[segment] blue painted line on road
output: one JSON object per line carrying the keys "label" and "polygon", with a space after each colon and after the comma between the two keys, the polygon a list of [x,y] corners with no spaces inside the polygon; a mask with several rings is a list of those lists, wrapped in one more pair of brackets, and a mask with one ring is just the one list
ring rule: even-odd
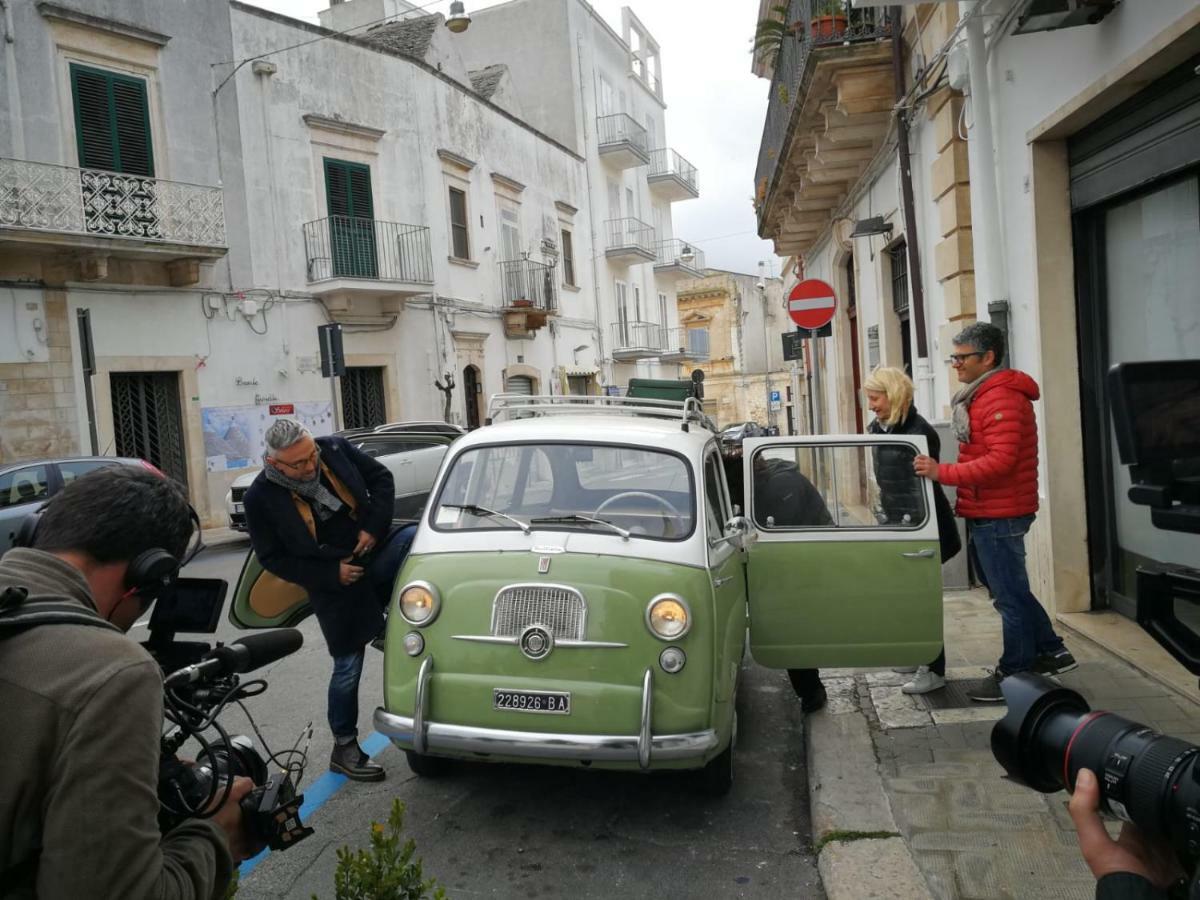
{"label": "blue painted line on road", "polygon": [[[306,824],[310,823],[312,815],[340,789],[350,780],[345,776],[328,770],[303,791],[305,800],[301,807],[300,818]],[[369,757],[374,757],[388,746],[390,742],[386,736],[377,732],[373,732],[359,744]],[[239,866],[239,879],[245,880],[271,852],[268,848],[254,857],[246,860]]]}

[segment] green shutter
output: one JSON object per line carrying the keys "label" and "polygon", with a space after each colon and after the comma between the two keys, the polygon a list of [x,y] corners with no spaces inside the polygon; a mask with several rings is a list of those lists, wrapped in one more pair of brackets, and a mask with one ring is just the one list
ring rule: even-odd
{"label": "green shutter", "polygon": [[376,278],[378,269],[376,257],[374,217],[369,166],[326,158],[324,163],[333,273],[334,277]]}
{"label": "green shutter", "polygon": [[154,170],[146,85],[145,80],[72,64],[71,73],[79,162],[80,168],[90,168],[149,177],[154,176]]}

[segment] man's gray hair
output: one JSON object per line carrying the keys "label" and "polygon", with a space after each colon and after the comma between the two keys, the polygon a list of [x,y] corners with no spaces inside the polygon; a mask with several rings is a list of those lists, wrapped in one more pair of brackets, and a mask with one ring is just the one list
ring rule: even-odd
{"label": "man's gray hair", "polygon": [[998,368],[1003,362],[1005,355],[1005,334],[1001,329],[991,323],[977,321],[966,327],[952,338],[952,342],[956,345],[970,346],[975,350],[981,352],[993,351],[995,364]]}
{"label": "man's gray hair", "polygon": [[283,418],[275,421],[265,432],[264,439],[268,455],[292,446],[305,437],[310,435],[309,430],[298,420]]}

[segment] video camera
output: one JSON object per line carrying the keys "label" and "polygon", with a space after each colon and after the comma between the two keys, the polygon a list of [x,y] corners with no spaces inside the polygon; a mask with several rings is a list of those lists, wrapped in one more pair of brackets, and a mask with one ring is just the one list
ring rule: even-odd
{"label": "video camera", "polygon": [[[994,756],[1013,780],[1046,794],[1073,787],[1078,770],[1086,767],[1098,775],[1102,810],[1169,842],[1183,868],[1191,873],[1188,897],[1200,898],[1200,748],[1108,712],[1091,710],[1081,695],[1041,676],[1021,672],[1000,682],[1008,705],[1007,715],[993,727],[991,743]],[[1118,454],[1131,473],[1130,501],[1150,507],[1150,521],[1160,529],[1200,535],[1200,360],[1118,364],[1108,374]],[[1200,569],[1156,563],[1137,568],[1137,622],[1191,673],[1200,675],[1200,637],[1193,629],[1200,620]]]}
{"label": "video camera", "polygon": [[[228,584],[221,579],[179,578],[159,593],[149,624],[150,636],[144,645],[164,672],[164,716],[173,726],[162,736],[158,794],[160,803],[159,826],[163,834],[188,818],[208,818],[226,801],[235,777],[248,776],[256,787],[239,802],[249,835],[274,850],[287,849],[313,832],[299,819],[303,796],[297,790],[305,766],[305,752],[297,747],[272,754],[242,700],[262,693],[268,687],[265,680],[241,681],[238,676],[290,655],[302,646],[302,633],[294,629],[280,629],[247,637],[227,645],[175,640],[177,632],[215,634]],[[234,702],[242,707],[268,756],[264,759],[245,735],[230,736],[217,720],[224,709]],[[191,739],[199,746],[194,763],[182,762],[176,754]],[[205,736],[215,731],[217,740]]]}

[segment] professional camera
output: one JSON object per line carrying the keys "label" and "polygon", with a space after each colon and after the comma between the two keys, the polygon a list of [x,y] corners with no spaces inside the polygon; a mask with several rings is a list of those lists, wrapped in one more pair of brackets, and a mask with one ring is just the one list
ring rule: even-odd
{"label": "professional camera", "polygon": [[[294,629],[279,629],[213,648],[206,641],[176,641],[176,632],[214,633],[225,599],[226,582],[219,579],[179,578],[159,595],[150,622],[150,639],[144,644],[164,671],[164,716],[173,726],[162,736],[158,794],[160,802],[159,827],[164,833],[188,818],[206,818],[222,805],[236,777],[249,777],[256,787],[239,802],[248,834],[273,849],[286,849],[313,832],[299,819],[303,796],[296,791],[304,770],[305,753],[296,747],[263,758],[245,735],[230,736],[217,719],[229,704],[241,705],[265,750],[266,743],[241,701],[267,690],[265,680],[240,681],[238,674],[259,668],[297,651],[302,643],[302,634]],[[190,739],[200,747],[193,762],[182,762],[177,755]]]}
{"label": "professional camera", "polygon": [[[1086,767],[1097,774],[1103,810],[1169,842],[1183,867],[1192,873],[1191,897],[1200,894],[1200,748],[1108,712],[1091,710],[1081,695],[1037,674],[1023,673],[1004,678],[1001,685],[1009,708],[992,731],[992,752],[1012,779],[1044,793],[1073,788],[1078,771]],[[1131,471],[1130,501],[1150,507],[1151,522],[1160,529],[1200,534],[1200,360],[1117,364],[1108,374],[1119,457]],[[1153,563],[1137,570],[1137,616],[1139,624],[1192,673],[1200,675],[1200,637],[1189,626],[1200,609],[1200,569]]]}

